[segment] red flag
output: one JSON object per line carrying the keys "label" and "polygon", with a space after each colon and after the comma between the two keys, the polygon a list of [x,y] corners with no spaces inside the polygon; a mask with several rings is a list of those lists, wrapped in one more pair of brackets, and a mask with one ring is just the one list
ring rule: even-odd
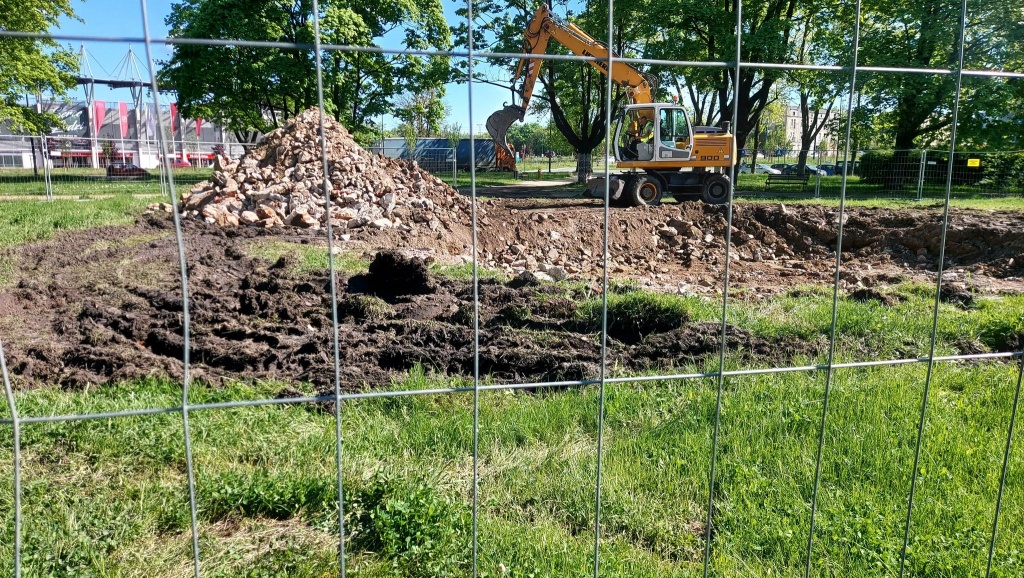
{"label": "red flag", "polygon": [[95,100],[94,103],[94,135],[98,135],[100,129],[103,124],[105,115],[106,105],[105,101]]}
{"label": "red flag", "polygon": [[201,136],[201,127],[203,122],[203,118],[197,118],[195,121],[195,125],[196,135],[197,139],[202,137]]}
{"label": "red flag", "polygon": [[171,102],[171,134],[174,135],[174,121],[178,116],[178,107],[177,103]]}
{"label": "red flag", "polygon": [[126,102],[119,102],[119,115],[121,136],[122,140],[128,136],[128,110]]}

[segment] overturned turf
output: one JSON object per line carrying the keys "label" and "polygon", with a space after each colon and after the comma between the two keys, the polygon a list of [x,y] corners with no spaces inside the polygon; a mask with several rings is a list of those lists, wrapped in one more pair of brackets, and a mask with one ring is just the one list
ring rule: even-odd
{"label": "overturned turf", "polygon": [[[69,387],[154,375],[181,376],[183,347],[182,306],[173,256],[174,241],[164,221],[154,219],[140,226],[146,239],[164,233],[159,239],[136,245],[106,243],[96,237],[127,238],[124,229],[112,228],[79,237],[80,247],[70,247],[71,237],[62,240],[69,253],[57,254],[51,249],[25,254],[46,263],[38,276],[28,273],[0,299],[0,311],[9,363],[21,386],[53,384]],[[197,379],[275,379],[309,381],[326,390],[333,386],[334,373],[330,284],[325,271],[302,272],[288,256],[273,262],[247,255],[250,238],[202,227],[186,235],[190,280],[191,373]],[[367,273],[338,274],[339,348],[343,388],[350,390],[387,384],[393,376],[417,365],[452,376],[473,375],[475,347],[472,283],[431,275],[422,261],[384,251],[372,262]],[[483,280],[480,284],[480,373],[495,381],[587,380],[598,376],[601,353],[598,319],[577,306],[593,294],[585,287]],[[610,318],[608,364],[627,373],[676,366],[717,357],[720,346],[720,326],[656,312],[655,318],[640,321]],[[726,333],[730,351],[747,360],[781,360],[816,355],[817,344],[794,342],[782,347],[731,326]],[[60,271],[54,276],[42,272],[52,266]]]}
{"label": "overturned turf", "polygon": [[[0,254],[12,270],[12,286],[0,289],[0,334],[19,385],[58,384],[69,387],[151,375],[181,376],[184,339],[176,244],[170,218],[152,214],[133,225],[63,233],[52,241],[9,249]],[[189,273],[192,375],[214,381],[222,378],[307,380],[325,388],[334,383],[330,284],[323,265],[306,272],[290,257],[256,258],[258,244],[289,242],[323,252],[324,234],[302,229],[227,228],[186,220],[185,239]],[[600,276],[600,208],[586,201],[549,206],[542,203],[511,201],[491,204],[480,232],[481,260],[505,247],[527,262],[532,246],[547,247],[547,256],[575,251],[589,259],[590,268],[570,275],[571,284],[483,281],[480,285],[480,374],[495,381],[565,380],[597,377],[601,357]],[[453,376],[472,376],[475,344],[472,284],[431,274],[424,264],[387,251],[370,266],[342,271],[338,279],[339,340],[344,388],[386,385],[392,376],[418,364]],[[617,212],[612,226],[610,272],[612,278],[700,296],[720,291],[724,250],[715,226],[725,225],[718,208],[685,204],[651,210]],[[833,223],[836,215],[819,206],[737,205],[730,286],[752,300],[834,279],[834,263],[822,223]],[[936,211],[858,209],[849,211],[847,239],[864,239],[845,251],[840,284],[853,299],[879,301],[892,307],[899,298],[883,290],[886,285],[904,281],[935,282],[931,248],[913,244],[933,240]],[[720,325],[701,323],[657,302],[623,298],[608,311],[609,365],[613,372],[634,373],[717,359],[721,340]],[[1021,291],[1021,214],[963,210],[953,217],[946,256],[958,259],[944,273],[943,300],[967,308],[977,294]],[[781,365],[825,351],[821,342],[767,340],[731,325],[725,332],[730,359],[745,364]],[[339,243],[345,255],[403,248],[450,263],[469,258],[464,240],[443,232],[415,238],[381,230],[371,239]],[[656,248],[683,235],[688,222],[694,239],[681,241],[676,251],[697,246],[696,235],[705,234],[702,251],[683,257]],[[1002,351],[1020,340],[1009,326],[996,336]],[[676,237],[658,233],[668,212]],[[761,250],[761,260],[747,261],[749,245]],[[824,239],[814,240],[805,232],[814,226]]]}

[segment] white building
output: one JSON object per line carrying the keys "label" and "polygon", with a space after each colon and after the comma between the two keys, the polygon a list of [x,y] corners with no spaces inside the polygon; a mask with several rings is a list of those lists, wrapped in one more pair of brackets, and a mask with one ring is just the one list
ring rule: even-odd
{"label": "white building", "polygon": [[[792,152],[802,150],[802,142],[803,122],[799,106],[787,106],[785,125],[787,139],[790,143]],[[835,148],[832,136],[829,130],[836,118],[840,118],[843,113],[833,107],[828,116],[828,120],[814,140],[810,149],[812,152],[820,150],[831,150]],[[813,111],[809,111],[809,116],[813,118]],[[824,110],[819,113],[824,115]]]}

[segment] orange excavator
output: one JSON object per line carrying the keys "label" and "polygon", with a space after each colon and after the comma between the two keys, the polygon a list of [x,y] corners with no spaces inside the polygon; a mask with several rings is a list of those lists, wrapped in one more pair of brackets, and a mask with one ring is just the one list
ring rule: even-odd
{"label": "orange excavator", "polygon": [[[534,55],[544,54],[552,38],[577,55],[597,58],[587,62],[625,88],[628,103],[617,116],[612,145],[618,169],[625,171],[610,175],[609,198],[613,203],[637,206],[659,204],[666,192],[680,199],[698,197],[711,204],[721,204],[728,201],[730,182],[728,174],[737,161],[735,141],[727,122],[724,127],[692,126],[683,108],[674,104],[653,102],[657,83],[656,77],[639,71],[625,62],[613,61],[610,73],[607,59],[610,52],[607,46],[576,26],[561,19],[545,4],[538,9],[525,31],[524,53]],[[494,140],[499,163],[516,158],[507,141],[507,132],[513,123],[524,120],[542,64],[543,59],[523,57],[520,61],[513,82],[513,94],[519,96],[519,104],[507,104],[488,118],[486,128]],[[605,184],[603,176],[588,181],[588,192],[603,197]],[[518,89],[514,86],[519,79],[523,79]]]}

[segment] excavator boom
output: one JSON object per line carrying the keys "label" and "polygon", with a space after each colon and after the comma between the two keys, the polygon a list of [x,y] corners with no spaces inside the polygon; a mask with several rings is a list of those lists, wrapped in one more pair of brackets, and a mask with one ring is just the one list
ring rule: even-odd
{"label": "excavator boom", "polygon": [[[627,63],[614,61],[609,74],[607,58],[610,53],[608,47],[571,23],[567,23],[551,12],[545,3],[537,11],[525,31],[524,53],[535,55],[545,54],[550,39],[555,40],[577,55],[596,58],[587,62],[603,73],[610,75],[614,82],[626,87],[628,99],[634,103],[652,103],[654,94],[654,80],[652,76],[642,73]],[[520,96],[520,104],[507,104],[488,118],[486,124],[488,132],[494,140],[495,146],[514,159],[515,155],[507,141],[508,130],[516,121],[524,121],[543,62],[541,58],[524,58],[520,60],[513,83],[522,78],[521,88],[515,91]]]}

